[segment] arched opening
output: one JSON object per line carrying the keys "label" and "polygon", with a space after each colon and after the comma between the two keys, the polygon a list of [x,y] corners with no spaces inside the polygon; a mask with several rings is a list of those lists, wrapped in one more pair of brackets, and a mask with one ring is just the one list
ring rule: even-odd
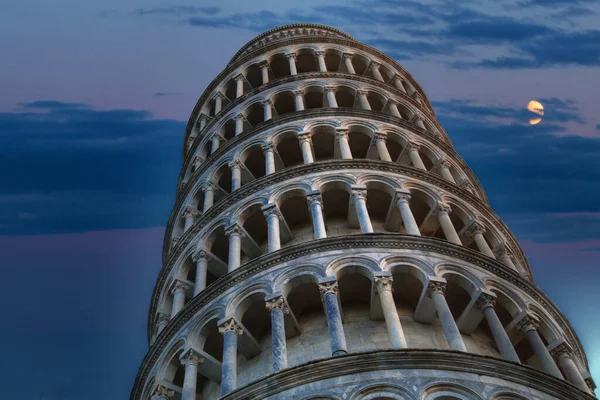
{"label": "arched opening", "polygon": [[242,263],[250,259],[252,259],[264,253],[267,249],[268,234],[266,218],[264,216],[261,208],[261,204],[254,204],[245,210],[238,218],[238,224],[242,227],[245,232],[242,239],[242,247],[247,255],[247,259],[242,261]]}
{"label": "arched opening", "polygon": [[420,300],[424,287],[427,278],[421,270],[409,264],[404,263],[390,267],[390,271],[393,278],[392,291],[397,311],[402,325],[405,332],[415,332],[408,337],[417,337],[420,339],[413,341],[408,340],[408,346],[412,348],[437,348],[438,346],[436,338],[432,334],[431,326],[416,321],[414,315]]}
{"label": "arched opening", "polygon": [[352,88],[343,86],[338,86],[340,87],[336,87],[336,92],[335,94],[338,107],[343,108],[355,108],[356,90]]}
{"label": "arched opening", "polygon": [[360,54],[354,54],[354,55],[352,59],[352,63],[354,67],[354,69],[357,75],[364,75],[370,62],[370,60],[366,57]]}
{"label": "arched opening", "polygon": [[335,144],[335,133],[333,129],[334,128],[322,126],[316,128],[311,131],[311,139],[313,146],[314,154],[316,161],[322,161],[336,158],[334,157]]}
{"label": "arched opening", "polygon": [[[386,143],[387,148],[390,155],[391,160],[395,162],[400,163],[401,159],[400,155],[401,155],[404,149],[402,138],[396,134],[392,133],[388,133]],[[410,160],[408,159],[405,165],[410,165]]]}
{"label": "arched opening", "polygon": [[247,68],[245,76],[246,76],[246,79],[253,89],[262,85],[262,72],[261,67],[257,64],[252,64]]}
{"label": "arched opening", "polygon": [[231,193],[232,185],[232,173],[230,167],[225,164],[219,168],[215,174],[215,179],[218,185],[223,191],[227,193]]}
{"label": "arched opening", "polygon": [[222,225],[213,230],[213,231],[208,237],[205,243],[206,248],[210,254],[218,260],[222,264],[226,266],[229,260],[229,242],[227,237],[225,233],[224,227]]}
{"label": "arched opening", "polygon": [[276,79],[292,75],[289,66],[289,62],[287,58],[282,52],[271,57],[270,61],[269,61],[272,73],[275,79]]}
{"label": "arched opening", "polygon": [[287,132],[278,136],[275,142],[278,157],[275,158],[280,160],[285,168],[304,164],[302,153],[297,134],[293,132]]}
{"label": "arched opening", "polygon": [[371,110],[381,112],[387,102],[387,99],[381,95],[377,93],[370,91],[369,90],[367,97]]}
{"label": "arched opening", "polygon": [[[411,197],[409,203],[410,208],[422,236],[433,236],[438,231],[439,223],[433,212],[433,207],[435,207],[435,202],[433,198],[420,190],[413,189],[409,189],[410,195]],[[404,226],[403,228],[404,232],[406,232]]]}
{"label": "arched opening", "polygon": [[282,115],[296,111],[295,104],[295,95],[291,92],[283,92],[275,95],[273,101],[274,107],[278,115]]}
{"label": "arched opening", "polygon": [[305,92],[304,99],[306,109],[324,108],[324,99],[323,101],[324,94],[324,89],[321,87],[311,87],[306,89],[305,88]]}
{"label": "arched opening", "polygon": [[320,189],[322,194],[325,221],[327,229],[328,236],[338,236],[355,233],[361,233],[360,226],[353,205],[350,204],[350,189],[347,183],[340,181],[334,181],[322,185]]}
{"label": "arched opening", "polygon": [[236,80],[232,78],[225,85],[225,96],[230,100],[235,100],[236,98],[237,84]]}
{"label": "arched opening", "polygon": [[200,152],[201,156],[205,159],[211,154],[212,142],[211,140],[206,140],[202,147]]}
{"label": "arched opening", "polygon": [[223,133],[223,137],[227,140],[229,140],[235,137],[235,127],[236,123],[235,119],[229,119],[225,124],[223,127],[222,131]]}
{"label": "arched opening", "polygon": [[288,246],[293,244],[305,242],[314,239],[311,213],[307,205],[306,195],[304,191],[297,189],[285,193],[276,200],[281,213],[290,232],[291,240],[287,241],[282,247]]}
{"label": "arched opening", "polygon": [[370,148],[371,142],[371,138],[368,133],[366,129],[362,129],[359,127],[353,127],[348,134],[349,144],[353,159],[363,159],[367,158],[367,155]]}
{"label": "arched opening", "polygon": [[251,126],[256,126],[264,121],[264,107],[262,103],[254,103],[245,110],[244,114],[247,121]]}
{"label": "arched opening", "polygon": [[312,49],[301,49],[296,53],[297,55],[296,64],[298,73],[317,72],[319,71],[319,68],[315,53]]}
{"label": "arched opening", "polygon": [[366,203],[368,212],[374,232],[398,232],[400,227],[400,220],[399,212],[392,202],[395,191],[390,187],[380,182],[374,182],[366,183],[367,191],[367,199]]}
{"label": "arched opening", "polygon": [[265,168],[265,158],[264,153],[260,145],[257,144],[247,149],[242,155],[240,159],[246,168],[251,174],[253,179],[259,178],[266,175]]}
{"label": "arched opening", "polygon": [[342,60],[342,52],[338,50],[329,49],[325,51],[325,62],[327,70],[331,72],[336,72],[340,71]]}

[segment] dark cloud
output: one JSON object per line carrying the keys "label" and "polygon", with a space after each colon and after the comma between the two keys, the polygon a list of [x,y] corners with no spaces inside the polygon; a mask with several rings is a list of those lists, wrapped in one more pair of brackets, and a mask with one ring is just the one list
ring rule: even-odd
{"label": "dark cloud", "polygon": [[513,18],[486,16],[485,17],[477,16],[474,20],[463,22],[459,20],[454,21],[443,33],[444,38],[453,38],[461,41],[482,44],[493,44],[512,43],[526,40],[530,40],[535,37],[546,35],[554,31],[547,26],[534,23],[523,22]]}
{"label": "dark cloud", "polygon": [[64,232],[99,229],[156,226],[165,224],[174,199],[175,187],[180,166],[181,145],[186,123],[178,121],[154,119],[151,113],[141,110],[97,110],[85,104],[38,101],[22,105],[22,112],[0,113],[0,136],[3,144],[0,148],[0,169],[13,172],[3,174],[3,182],[0,188],[0,234],[13,234]]}

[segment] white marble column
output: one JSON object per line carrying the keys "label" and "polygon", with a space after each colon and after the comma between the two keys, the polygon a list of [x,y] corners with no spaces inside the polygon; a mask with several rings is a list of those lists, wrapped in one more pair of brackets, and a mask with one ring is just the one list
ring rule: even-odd
{"label": "white marble column", "polygon": [[287,368],[287,353],[285,327],[285,314],[290,314],[290,309],[282,295],[266,301],[266,307],[270,312],[271,316],[272,350],[272,354],[273,372],[277,372],[283,369]]}
{"label": "white marble column", "polygon": [[313,163],[314,161],[312,153],[312,150],[310,134],[308,132],[302,133],[298,135],[298,140],[299,140],[302,152],[304,165],[305,164]]}
{"label": "white marble column", "polygon": [[421,158],[419,153],[420,145],[411,142],[407,144],[408,148],[409,156],[414,167],[424,171],[426,171],[426,168]]}
{"label": "white marble column", "polygon": [[327,69],[325,61],[325,51],[317,51],[315,53],[318,63],[320,72],[327,72]]}
{"label": "white marble column", "polygon": [[497,315],[495,309],[496,298],[482,292],[474,306],[483,312],[493,337],[501,355],[504,359],[515,362],[520,363],[520,360],[508,335]]}
{"label": "white marble column", "polygon": [[451,349],[454,350],[466,352],[467,350],[459,330],[445,298],[446,283],[444,282],[434,281],[436,282],[429,282],[427,289],[427,295],[433,299],[435,303],[437,314],[443,327],[444,334]]}
{"label": "white marble column", "polygon": [[486,231],[484,226],[479,223],[475,221],[471,225],[467,230],[467,234],[472,237],[476,244],[480,252],[491,258],[496,258],[492,251],[489,245],[485,239],[484,235]]}
{"label": "white marble column", "polygon": [[369,91],[365,90],[359,90],[357,91],[359,98],[360,104],[362,109],[367,110],[371,110],[371,107],[367,97]]}
{"label": "white marble column", "polygon": [[263,113],[264,121],[267,121],[271,119],[272,117],[272,104],[270,100],[267,100],[263,102]]}
{"label": "white marble column", "polygon": [[231,170],[231,190],[232,192],[239,189],[240,188],[242,183],[241,180],[241,171],[242,165],[241,161],[237,160],[234,160],[228,164]]}
{"label": "white marble column", "polygon": [[407,92],[403,84],[403,80],[402,79],[399,75],[395,75],[393,79],[392,78],[393,83],[396,88],[397,89],[404,93],[408,93]]}
{"label": "white marble column", "polygon": [[203,362],[204,358],[200,356],[197,352],[192,349],[188,349],[180,358],[181,364],[185,367],[184,380],[182,390],[181,400],[196,400],[197,381],[198,367],[199,363]]}
{"label": "white marble column", "polygon": [[319,284],[319,288],[325,311],[328,326],[331,352],[333,356],[347,354],[347,348],[337,296],[338,294],[338,282],[329,282],[325,283]]}
{"label": "white marble column", "polygon": [[400,349],[407,348],[407,343],[395,304],[392,292],[393,277],[375,277],[374,282],[377,294],[380,300],[386,324],[389,339],[394,349]]}
{"label": "white marble column", "polygon": [[174,285],[171,291],[173,298],[171,314],[171,319],[184,307],[185,303],[185,293],[188,288],[188,284],[184,282],[177,280]]}
{"label": "white marble column", "polygon": [[203,212],[206,212],[209,208],[213,206],[214,200],[214,189],[213,187],[210,183],[203,186],[202,185],[202,190],[204,193],[204,197]]}
{"label": "white marble column", "polygon": [[229,246],[228,269],[228,274],[240,267],[241,263],[241,228],[234,224],[226,229],[225,233],[229,240]]}
{"label": "white marble column", "polygon": [[427,130],[421,117],[417,115],[413,121],[417,127],[418,127],[424,130]]}
{"label": "white marble column", "polygon": [[184,234],[193,224],[195,219],[198,215],[198,213],[190,204],[186,205],[183,217],[184,217]]}
{"label": "white marble column", "polygon": [[437,167],[439,170],[442,177],[446,180],[455,184],[456,184],[456,182],[451,172],[450,171],[450,166],[451,166],[450,162],[446,157],[442,157],[437,163]]}
{"label": "white marble column", "polygon": [[241,97],[244,93],[244,76],[241,74],[235,77],[236,87],[236,98],[237,98]]}
{"label": "white marble column", "polygon": [[327,237],[323,213],[323,205],[322,198],[320,193],[312,193],[307,195],[307,199],[311,213],[313,227],[313,231],[315,239],[319,239]]}
{"label": "white marble column", "polygon": [[410,208],[409,202],[411,197],[410,192],[406,190],[396,190],[396,200],[398,203],[399,208],[403,224],[408,234],[412,235],[421,236],[419,228],[414,218],[414,216]]}
{"label": "white marble column", "polygon": [[192,163],[193,169],[194,171],[198,170],[203,161],[203,160],[200,155],[196,155],[193,160]]}
{"label": "white marble column", "polygon": [[265,174],[268,175],[273,173],[276,171],[275,164],[274,146],[272,143],[268,143],[260,147],[263,151],[265,159]]}
{"label": "white marble column", "polygon": [[220,138],[218,134],[216,133],[214,133],[211,139],[211,149],[210,154],[214,154],[218,149],[220,144]]}
{"label": "white marble column", "polygon": [[161,333],[168,323],[170,319],[170,314],[168,314],[164,312],[158,312],[157,319],[156,323],[157,335]]}
{"label": "white marble column", "polygon": [[336,88],[332,86],[329,86],[325,87],[325,93],[327,98],[328,104],[330,108],[337,108],[338,106],[335,93],[336,92]]}
{"label": "white marble column", "polygon": [[402,117],[397,106],[397,103],[394,101],[390,100],[389,105],[389,107],[388,105],[391,115],[392,115],[401,119],[402,119]]}
{"label": "white marble column", "polygon": [[391,162],[392,160],[386,145],[387,138],[387,134],[383,132],[376,131],[374,134],[374,139],[378,154],[381,160],[384,161]]}
{"label": "white marble column", "polygon": [[232,318],[219,325],[218,329],[224,338],[222,363],[221,384],[221,396],[224,396],[234,390],[237,385],[237,352],[238,336],[242,335],[243,331],[239,324]]}
{"label": "white marble column", "polygon": [[372,62],[369,68],[372,71],[374,78],[381,82],[385,82],[385,81],[379,69],[380,68],[380,64],[376,62]]}
{"label": "white marble column", "polygon": [[523,331],[533,351],[545,372],[560,379],[564,379],[546,346],[543,342],[537,331],[537,329],[539,322],[527,314],[517,325],[518,328]]}
{"label": "white marble column", "polygon": [[357,189],[353,188],[352,191],[351,200],[354,204],[361,229],[362,233],[373,233],[373,229],[368,212],[366,204],[367,192],[366,188],[364,189]]}
{"label": "white marble column", "polygon": [[513,269],[514,270],[516,270],[516,267],[512,260],[508,250],[508,248],[505,244],[501,244],[495,251],[496,259],[503,263],[505,265]]}
{"label": "white marble column", "polygon": [[281,248],[280,229],[280,214],[276,204],[271,204],[263,207],[263,213],[266,219],[267,223],[268,239],[267,248],[267,252],[271,252],[279,250]]}
{"label": "white marble column", "polygon": [[235,116],[235,136],[237,136],[243,132],[244,126],[244,118],[243,114],[239,114]]}
{"label": "white marble column", "polygon": [[353,159],[349,144],[348,137],[348,129],[344,128],[338,128],[335,130],[342,159]]}
{"label": "white marble column", "polygon": [[215,97],[215,115],[216,115],[220,112],[222,108],[222,104],[223,96],[221,93],[218,93]]}
{"label": "white marble column", "polygon": [[207,275],[208,269],[208,255],[204,250],[200,250],[192,256],[192,261],[196,263],[196,271],[194,289],[193,295],[195,296],[199,294],[203,290],[206,288]]}
{"label": "white marble column", "polygon": [[304,94],[303,90],[295,90],[293,91],[295,103],[295,111],[301,111],[305,109],[304,104]]}
{"label": "white marble column", "polygon": [[172,397],[174,396],[174,391],[165,387],[161,385],[158,385],[155,389],[151,397],[151,400],[168,400]]}
{"label": "white marble column", "polygon": [[349,74],[356,74],[355,70],[353,66],[352,60],[353,58],[353,54],[343,54],[343,58],[345,66]]}
{"label": "white marble column", "polygon": [[286,54],[286,58],[288,59],[290,71],[290,75],[297,75],[296,58],[296,54],[294,53],[288,53],[290,54]]}
{"label": "white marble column", "polygon": [[436,213],[439,222],[446,239],[448,241],[458,245],[463,245],[449,216],[452,211],[451,206],[445,203],[439,202],[436,207],[435,213]]}
{"label": "white marble column", "polygon": [[259,66],[261,70],[262,83],[263,85],[269,83],[269,65],[267,61],[266,61],[259,63]]}
{"label": "white marble column", "polygon": [[593,394],[589,389],[579,369],[572,358],[574,358],[572,349],[564,342],[563,342],[551,350],[551,355],[556,359],[560,367],[566,376],[567,381],[578,387],[580,389],[588,393]]}

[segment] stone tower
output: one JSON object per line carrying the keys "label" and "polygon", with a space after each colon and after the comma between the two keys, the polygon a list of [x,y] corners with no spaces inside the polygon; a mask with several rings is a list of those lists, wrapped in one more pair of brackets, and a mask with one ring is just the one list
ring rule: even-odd
{"label": "stone tower", "polygon": [[165,234],[162,267],[152,297],[148,323],[149,351],[141,366],[131,394],[131,400],[269,399],[404,400],[592,399],[593,383],[583,348],[566,318],[533,281],[527,261],[514,236],[490,207],[478,179],[455,150],[421,87],[402,66],[381,52],[336,29],[321,25],[299,24],[280,27],[261,34],[243,46],[199,98],[187,126],[177,197]]}

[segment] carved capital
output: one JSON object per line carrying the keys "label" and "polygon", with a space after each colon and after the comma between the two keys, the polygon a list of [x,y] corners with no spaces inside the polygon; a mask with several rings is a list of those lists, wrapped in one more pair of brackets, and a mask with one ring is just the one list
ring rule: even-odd
{"label": "carved capital", "polygon": [[241,114],[237,114],[234,118],[236,120],[242,120],[244,119],[244,115],[240,113]]}
{"label": "carved capital", "polygon": [[433,294],[438,293],[444,295],[446,290],[446,282],[434,281],[430,281],[428,284],[427,288],[426,295],[431,298]]}
{"label": "carved capital", "polygon": [[375,131],[374,134],[374,138],[375,142],[380,142],[380,141],[385,143],[387,139],[387,133],[378,131]]}
{"label": "carved capital", "polygon": [[272,101],[269,99],[262,101],[263,106],[268,107],[272,107]]}
{"label": "carved capital", "polygon": [[268,61],[265,60],[260,62],[259,61],[258,65],[261,69],[265,68],[269,68],[269,64]]}
{"label": "carved capital", "polygon": [[154,400],[166,400],[173,396],[174,395],[174,391],[167,388],[161,385],[158,385],[155,389],[152,395],[151,399]]}
{"label": "carved capital", "polygon": [[369,93],[369,91],[365,89],[361,89],[357,90],[357,92],[360,96],[361,95],[367,96]]}
{"label": "carved capital", "polygon": [[391,277],[375,277],[374,282],[375,283],[376,291],[378,294],[384,291],[387,291],[392,292],[393,278]]}
{"label": "carved capital", "polygon": [[336,281],[332,282],[322,283],[318,285],[321,297],[321,298],[325,298],[323,297],[328,294],[332,294],[337,295],[339,291],[338,285],[338,281]]}
{"label": "carved capital", "polygon": [[435,213],[438,214],[444,212],[448,214],[452,213],[452,209],[450,205],[446,203],[439,201],[436,205]]}
{"label": "carved capital", "polygon": [[410,201],[411,197],[410,192],[406,190],[397,190],[396,193],[396,201],[398,202],[402,202],[404,201],[408,203]]}
{"label": "carved capital", "polygon": [[267,218],[272,215],[277,216],[279,219],[281,215],[279,210],[276,204],[272,204],[262,208],[263,214],[265,217],[266,218]]}
{"label": "carved capital", "polygon": [[181,355],[180,359],[180,363],[185,366],[192,365],[196,365],[196,366],[200,363],[204,361],[204,357],[203,357],[193,349],[189,349]]}
{"label": "carved capital", "polygon": [[573,358],[572,349],[566,342],[562,342],[555,347],[551,350],[550,349],[550,354],[557,360],[561,359],[562,358]]}
{"label": "carved capital", "polygon": [[207,261],[208,259],[208,254],[207,252],[203,250],[200,250],[195,253],[194,253],[192,257],[192,261],[197,263],[198,262],[202,260],[203,261]]}
{"label": "carved capital", "polygon": [[304,96],[304,91],[300,89],[296,90],[294,90],[291,92],[295,95],[293,96]]}
{"label": "carved capital", "polygon": [[344,59],[348,59],[352,60],[354,56],[354,54],[348,53],[344,53],[343,56]]}
{"label": "carved capital", "polygon": [[221,92],[217,92],[214,97],[215,100],[219,98],[221,99],[225,99],[225,97]]}
{"label": "carved capital", "polygon": [[400,82],[403,82],[404,80],[400,75],[396,74],[395,74],[391,80],[391,83],[395,83],[396,80],[400,80]]}
{"label": "carved capital", "polygon": [[469,227],[466,232],[469,236],[473,237],[478,234],[482,234],[482,235],[486,233],[486,230],[484,226],[480,223],[476,221],[474,221]]}
{"label": "carved capital", "polygon": [[475,305],[476,308],[482,311],[486,308],[490,307],[494,308],[496,303],[496,297],[491,295],[487,293],[481,293],[476,302]]}
{"label": "carved capital", "polygon": [[379,62],[372,61],[368,69],[370,71],[374,70],[378,70],[380,68],[381,64],[377,63]]}
{"label": "carved capital", "polygon": [[184,282],[177,280],[174,285],[171,291],[172,294],[174,294],[178,291],[183,291],[185,292],[190,286],[185,282]]}
{"label": "carved capital", "polygon": [[170,314],[160,311],[162,312],[158,312],[155,319],[155,323],[157,326],[163,324],[167,324],[170,319]]}
{"label": "carved capital", "polygon": [[349,132],[348,128],[336,128],[335,130],[335,134],[337,138],[348,138],[348,134]]}
{"label": "carved capital", "polygon": [[194,159],[193,160],[193,165],[196,167],[200,165],[204,160],[203,159],[200,155],[195,155]]}
{"label": "carved capital", "polygon": [[185,206],[183,214],[184,218],[192,217],[194,218],[198,216],[198,211],[191,205],[189,204]]}
{"label": "carved capital", "polygon": [[239,81],[242,80],[242,82],[245,78],[243,74],[240,74],[235,77],[234,78],[235,81]]}
{"label": "carved capital", "polygon": [[237,168],[241,169],[243,163],[238,159],[235,159],[228,163],[228,166],[232,169]]}
{"label": "carved capital", "polygon": [[296,60],[297,56],[296,53],[287,53],[289,54],[285,54],[285,57],[289,59],[290,59],[294,58],[292,59]]}
{"label": "carved capital", "polygon": [[306,142],[311,143],[311,138],[309,133],[307,131],[306,133],[302,133],[298,134],[298,138],[301,145],[302,144]]}
{"label": "carved capital", "polygon": [[238,335],[242,335],[243,334],[243,330],[239,324],[235,321],[236,320],[232,318],[228,320],[219,325],[218,328],[219,333],[224,334],[228,332],[234,332]]}
{"label": "carved capital", "polygon": [[336,91],[336,87],[334,86],[326,86],[324,89],[325,93],[331,92],[335,93]]}
{"label": "carved capital", "polygon": [[262,145],[261,144],[261,148],[265,153],[271,151],[269,152],[273,152],[275,147],[273,143],[271,142],[269,142]]}
{"label": "carved capital", "polygon": [[352,189],[352,201],[354,202],[358,200],[364,200],[366,203],[367,195],[367,190],[365,189]]}
{"label": "carved capital", "polygon": [[236,235],[241,236],[242,232],[241,228],[236,224],[233,224],[225,229],[225,234],[228,238],[232,236],[232,235]]}
{"label": "carved capital", "polygon": [[436,167],[441,168],[443,167],[450,168],[451,164],[449,158],[445,156],[442,156],[436,163]]}
{"label": "carved capital", "polygon": [[532,330],[536,330],[539,326],[539,321],[533,317],[529,315],[527,315],[521,319],[516,325],[518,329],[525,333],[526,333]]}
{"label": "carved capital", "polygon": [[413,142],[409,142],[406,147],[408,151],[412,151],[414,150],[418,151],[420,148],[421,147],[420,144]]}
{"label": "carved capital", "polygon": [[201,186],[201,190],[205,193],[208,191],[213,191],[214,193],[214,187],[212,183],[208,182],[209,183],[206,183]]}
{"label": "carved capital", "polygon": [[317,204],[322,208],[323,202],[321,194],[322,193],[313,193],[307,195],[307,200],[309,204],[309,206],[311,206],[316,203]]}
{"label": "carved capital", "polygon": [[326,52],[324,51],[315,51],[315,56],[325,56],[326,54]]}
{"label": "carved capital", "polygon": [[268,310],[270,311],[277,310],[275,309],[282,310],[283,314],[288,314],[290,313],[290,309],[282,295],[280,296],[266,301],[265,305]]}

